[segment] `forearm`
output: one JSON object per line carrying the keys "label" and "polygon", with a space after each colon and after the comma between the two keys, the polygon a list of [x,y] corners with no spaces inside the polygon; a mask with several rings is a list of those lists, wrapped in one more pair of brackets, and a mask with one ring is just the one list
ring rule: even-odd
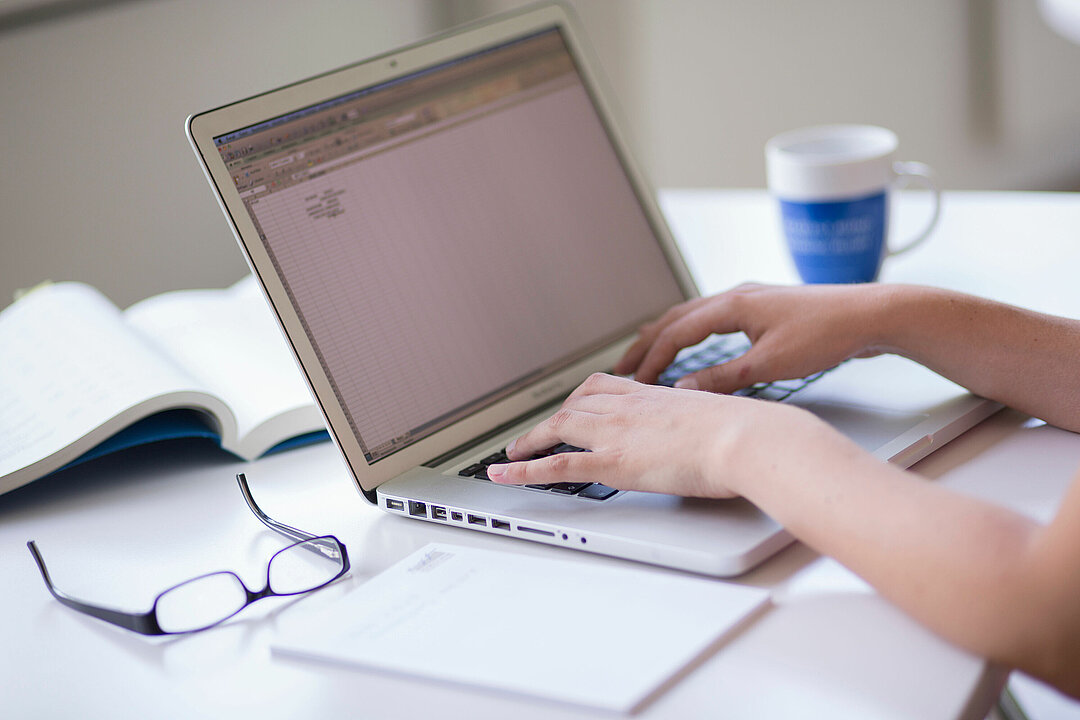
{"label": "forearm", "polygon": [[958,293],[916,286],[881,286],[876,321],[869,341],[873,350],[897,353],[924,365],[976,393],[1031,414],[1064,428],[1080,432],[1080,321],[1046,315]]}
{"label": "forearm", "polygon": [[[1074,649],[1080,641],[1075,614],[1075,584],[1064,583],[1061,574],[1047,571],[1043,528],[1014,513],[933,485],[871,458],[842,440],[820,437],[820,452],[797,473],[762,473],[744,487],[735,488],[813,548],[842,562],[902,609],[944,637],[976,653],[1011,666],[1017,666],[1062,686],[1061,668],[1076,667],[1080,656]],[[1080,692],[1074,678],[1071,693]]]}

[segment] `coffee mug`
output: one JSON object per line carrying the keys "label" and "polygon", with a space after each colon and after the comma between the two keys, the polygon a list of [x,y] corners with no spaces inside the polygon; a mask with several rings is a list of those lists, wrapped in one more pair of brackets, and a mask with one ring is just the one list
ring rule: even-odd
{"label": "coffee mug", "polygon": [[[770,139],[766,146],[766,166],[770,191],[779,201],[784,234],[798,272],[805,283],[854,283],[875,281],[885,258],[907,251],[924,241],[934,228],[940,212],[940,193],[933,180],[933,172],[926,164],[893,160],[899,143],[896,134],[884,128],[865,125],[826,125],[790,131]],[[912,183],[925,186],[932,195],[932,214],[924,229],[902,245],[890,247],[888,237],[890,192]]]}

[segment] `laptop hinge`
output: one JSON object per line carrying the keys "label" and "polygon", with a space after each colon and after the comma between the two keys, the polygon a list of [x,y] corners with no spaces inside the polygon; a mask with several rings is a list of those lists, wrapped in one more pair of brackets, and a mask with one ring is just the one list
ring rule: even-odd
{"label": "laptop hinge", "polygon": [[493,438],[505,432],[512,427],[522,422],[531,416],[548,411],[553,412],[555,408],[561,404],[565,398],[559,398],[544,405],[524,413],[463,444],[456,447],[424,463],[423,466],[429,468],[435,468],[454,458],[488,442]]}

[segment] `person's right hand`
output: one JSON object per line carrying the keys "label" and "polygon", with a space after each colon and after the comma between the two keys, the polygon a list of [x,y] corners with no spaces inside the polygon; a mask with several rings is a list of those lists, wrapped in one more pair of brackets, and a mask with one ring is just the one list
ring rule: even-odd
{"label": "person's right hand", "polygon": [[659,319],[642,327],[638,338],[614,369],[617,374],[632,375],[640,382],[654,383],[680,350],[695,345],[714,333],[745,332],[753,346],[742,356],[682,378],[676,387],[727,393],[758,383],[805,377],[853,357],[870,357],[886,351],[877,346],[875,313],[883,312],[890,292],[886,285],[829,285],[782,287],[746,284],[726,292],[676,305]]}
{"label": "person's right hand", "polygon": [[[563,402],[561,409],[506,446],[509,462],[488,466],[488,479],[502,484],[537,484],[599,482],[612,488],[672,494],[689,497],[728,498],[745,495],[752,501],[757,489],[776,486],[792,478],[807,479],[806,467],[813,466],[815,474],[842,475],[853,463],[856,468],[881,464],[810,412],[788,404],[647,385],[600,373],[592,375]],[[536,456],[539,452],[564,442],[590,451]]]}

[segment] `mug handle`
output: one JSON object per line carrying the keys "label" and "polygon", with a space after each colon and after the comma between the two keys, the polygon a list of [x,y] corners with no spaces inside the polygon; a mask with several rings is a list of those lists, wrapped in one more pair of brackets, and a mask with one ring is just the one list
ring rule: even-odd
{"label": "mug handle", "polygon": [[896,248],[889,248],[888,255],[893,256],[909,251],[923,242],[930,234],[937,222],[940,214],[940,191],[934,180],[934,171],[928,165],[918,162],[898,162],[893,163],[893,170],[897,177],[894,183],[894,190],[900,190],[913,182],[924,187],[933,195],[933,209],[929,220],[924,229],[905,244]]}

